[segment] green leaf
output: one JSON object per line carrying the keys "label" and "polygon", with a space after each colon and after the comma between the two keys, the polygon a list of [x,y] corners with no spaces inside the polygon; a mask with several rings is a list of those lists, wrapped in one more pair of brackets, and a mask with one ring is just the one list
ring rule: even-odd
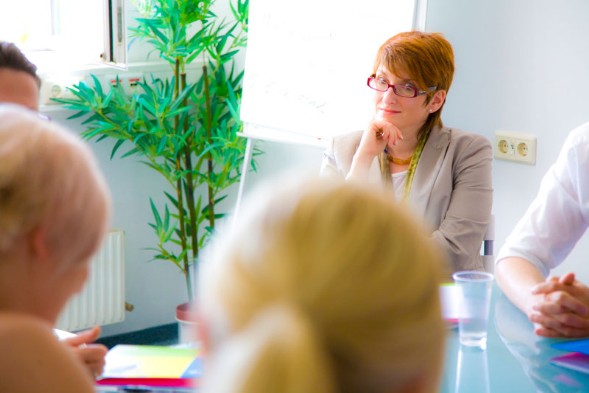
{"label": "green leaf", "polygon": [[110,159],[111,157],[111,160],[115,157],[116,153],[121,145],[126,141],[123,140],[117,140],[113,148],[112,149]]}
{"label": "green leaf", "polygon": [[151,197],[150,200],[150,204],[152,212],[152,214],[156,222],[156,226],[157,228],[161,227],[162,221],[159,213]]}
{"label": "green leaf", "polygon": [[90,75],[94,83],[94,87],[97,95],[100,96],[104,96],[103,89],[102,91],[102,86],[100,82],[97,77],[93,74]]}
{"label": "green leaf", "polygon": [[[153,259],[171,262],[184,272],[184,257],[198,253],[214,233],[214,223],[209,223],[209,209],[215,220],[223,218],[227,195],[227,187],[239,180],[245,148],[245,140],[235,135],[242,128],[239,113],[244,71],[235,59],[239,49],[245,45],[249,4],[248,0],[230,0],[231,16],[222,21],[210,8],[214,0],[153,0],[153,13],[137,19],[136,26],[130,29],[133,35],[132,43],[141,42],[147,49],[149,58],[167,61],[172,66],[178,61],[179,69],[186,74],[187,85],[175,90],[176,80],[181,81],[180,75],[148,74],[139,82],[134,94],[127,94],[120,83],[101,85],[99,78],[91,76],[90,84],[83,81],[69,88],[72,93],[71,97],[56,100],[72,111],[70,119],[80,118],[85,129],[82,133],[83,137],[98,142],[110,140],[112,144],[110,159],[121,159],[136,155],[137,160],[166,181],[161,191],[165,197],[165,203],[158,211],[152,198],[149,199],[153,217],[148,226],[156,233],[158,244],[151,248]],[[205,78],[202,71],[187,66],[197,59],[206,65],[209,96],[204,95]],[[255,148],[250,166],[254,170],[259,149]],[[194,207],[187,206],[190,199],[194,199]],[[194,251],[191,236],[195,237],[196,247]],[[191,212],[196,222],[190,222]],[[213,165],[209,170],[209,158]],[[182,215],[187,220],[180,222]]]}

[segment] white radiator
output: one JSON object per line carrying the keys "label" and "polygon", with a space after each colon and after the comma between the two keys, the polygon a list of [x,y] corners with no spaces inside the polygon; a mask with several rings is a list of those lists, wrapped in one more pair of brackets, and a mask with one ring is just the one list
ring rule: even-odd
{"label": "white radiator", "polygon": [[124,232],[120,230],[112,230],[106,236],[103,244],[92,261],[88,280],[83,290],[69,301],[59,318],[57,322],[56,328],[68,331],[79,331],[97,325],[105,325],[123,321],[125,316],[124,243]]}

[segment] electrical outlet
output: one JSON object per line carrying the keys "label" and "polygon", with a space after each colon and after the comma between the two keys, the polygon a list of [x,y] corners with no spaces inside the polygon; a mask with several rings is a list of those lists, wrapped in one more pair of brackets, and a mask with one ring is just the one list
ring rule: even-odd
{"label": "electrical outlet", "polygon": [[494,158],[530,164],[534,165],[536,161],[536,136],[529,134],[516,133],[507,131],[495,131]]}
{"label": "electrical outlet", "polygon": [[104,76],[104,84],[114,86],[118,81],[123,87],[124,91],[128,94],[132,94],[136,92],[138,83],[142,80],[144,74],[140,73],[125,73],[121,75],[109,74]]}
{"label": "electrical outlet", "polygon": [[76,98],[67,88],[70,87],[80,82],[83,78],[76,76],[59,76],[51,78],[42,78],[40,93],[40,105],[53,105],[58,104],[51,99],[55,98]]}

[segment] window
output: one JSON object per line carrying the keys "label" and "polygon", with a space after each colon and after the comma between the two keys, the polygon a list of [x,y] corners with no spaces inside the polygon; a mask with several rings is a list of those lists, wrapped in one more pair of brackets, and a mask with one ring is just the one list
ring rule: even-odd
{"label": "window", "polygon": [[95,64],[102,61],[124,63],[126,36],[124,31],[123,0],[0,0],[3,4],[3,10],[9,9],[12,11],[0,13],[0,39],[16,43],[39,68],[45,71],[71,69],[87,64]]}

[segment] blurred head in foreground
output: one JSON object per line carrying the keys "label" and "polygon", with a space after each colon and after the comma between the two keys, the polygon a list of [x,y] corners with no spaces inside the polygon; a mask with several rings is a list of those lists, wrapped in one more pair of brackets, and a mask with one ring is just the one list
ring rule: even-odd
{"label": "blurred head in foreground", "polygon": [[28,109],[37,110],[39,105],[39,92],[41,84],[41,80],[37,73],[37,67],[27,59],[23,52],[14,44],[6,41],[0,41],[0,103],[14,103],[30,108]]}
{"label": "blurred head in foreground", "polygon": [[229,233],[220,234],[211,248],[203,272],[201,304],[207,359],[203,388],[205,392],[297,393],[304,392],[433,392],[438,390],[445,333],[439,301],[440,266],[444,265],[420,226],[388,196],[355,184],[326,179],[317,179],[279,187],[268,187],[251,196],[249,204],[245,204]]}
{"label": "blurred head in foreground", "polygon": [[53,326],[61,310],[69,298],[81,289],[87,277],[90,258],[100,245],[107,228],[110,209],[110,199],[107,187],[90,150],[76,135],[56,124],[40,119],[34,112],[18,106],[2,104],[0,111],[0,311],[9,311],[38,317]]}

